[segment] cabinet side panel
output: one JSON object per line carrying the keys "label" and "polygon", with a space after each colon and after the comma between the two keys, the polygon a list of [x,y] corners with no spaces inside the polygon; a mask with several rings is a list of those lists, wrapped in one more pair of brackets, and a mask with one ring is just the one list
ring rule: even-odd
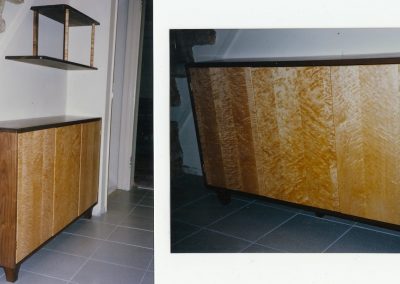
{"label": "cabinet side panel", "polygon": [[18,187],[17,196],[18,200],[17,213],[17,262],[33,251],[52,236],[54,179],[54,159],[55,129],[43,130],[23,133],[18,135]]}
{"label": "cabinet side panel", "polygon": [[366,217],[366,189],[370,186],[365,183],[365,175],[364,142],[362,127],[362,109],[361,100],[363,95],[361,91],[358,66],[343,66],[339,67],[331,67],[331,71],[334,115],[336,139],[338,178],[340,209],[343,213]]}
{"label": "cabinet side panel", "polygon": [[90,206],[94,205],[97,201],[99,181],[99,173],[100,151],[100,134],[101,122],[82,123],[82,138],[81,165],[79,202],[79,214],[84,213]]}
{"label": "cabinet side panel", "polygon": [[80,159],[81,149],[81,124],[58,128],[56,129],[55,172],[54,213],[54,223],[53,234],[54,234],[61,230],[75,218],[78,216],[79,198]]}
{"label": "cabinet side panel", "polygon": [[17,133],[4,133],[6,132],[0,134],[0,219],[0,265],[11,268],[15,267],[16,236],[17,188]]}
{"label": "cabinet side panel", "polygon": [[203,169],[207,184],[212,186],[221,187],[226,187],[220,143],[219,135],[216,123],[216,116],[214,102],[212,92],[210,76],[208,68],[192,68],[190,71],[192,90],[192,96],[196,121],[200,143],[199,147],[202,154]]}
{"label": "cabinet side panel", "polygon": [[400,117],[399,113],[400,109],[399,76],[398,65],[378,65],[374,66],[359,66],[361,91],[362,97],[361,101],[362,109],[362,128],[364,143],[366,197],[367,217],[382,221],[400,224],[400,207],[399,203],[400,195],[400,124],[399,125]]}

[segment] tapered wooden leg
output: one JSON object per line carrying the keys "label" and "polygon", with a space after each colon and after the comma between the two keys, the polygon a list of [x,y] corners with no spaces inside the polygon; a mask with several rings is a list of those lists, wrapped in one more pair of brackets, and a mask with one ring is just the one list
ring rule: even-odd
{"label": "tapered wooden leg", "polygon": [[86,211],[82,216],[83,218],[90,219],[92,218],[92,213],[93,207],[92,207]]}
{"label": "tapered wooden leg", "polygon": [[217,195],[218,199],[222,205],[226,205],[230,203],[231,201],[231,193],[227,190],[217,190]]}
{"label": "tapered wooden leg", "polygon": [[19,270],[21,265],[17,264],[16,267],[12,268],[4,267],[5,274],[6,276],[6,280],[9,282],[13,282],[17,281],[18,277]]}

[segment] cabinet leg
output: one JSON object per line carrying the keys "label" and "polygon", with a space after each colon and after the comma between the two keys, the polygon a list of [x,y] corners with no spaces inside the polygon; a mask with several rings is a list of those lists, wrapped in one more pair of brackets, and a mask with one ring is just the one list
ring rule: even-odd
{"label": "cabinet leg", "polygon": [[92,213],[93,207],[92,207],[86,211],[82,216],[83,218],[90,219],[92,218]]}
{"label": "cabinet leg", "polygon": [[229,191],[225,190],[217,190],[217,196],[219,201],[222,205],[226,205],[230,203],[231,201],[231,193]]}
{"label": "cabinet leg", "polygon": [[4,267],[4,271],[6,276],[6,280],[9,282],[13,282],[17,281],[18,277],[18,276],[20,265],[18,264],[13,268]]}
{"label": "cabinet leg", "polygon": [[315,212],[315,216],[319,218],[322,218],[326,215],[320,212]]}

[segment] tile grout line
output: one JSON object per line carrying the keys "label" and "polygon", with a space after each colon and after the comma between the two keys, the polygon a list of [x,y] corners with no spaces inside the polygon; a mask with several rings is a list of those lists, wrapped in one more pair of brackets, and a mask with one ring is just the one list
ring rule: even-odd
{"label": "tile grout line", "polygon": [[334,241],[329,245],[328,246],[328,247],[324,249],[321,253],[324,253],[335,244],[343,237],[352,229],[354,225],[352,225]]}
{"label": "tile grout line", "polygon": [[[149,271],[149,268],[151,264],[154,259],[154,254],[153,256],[149,262],[147,266],[146,270],[143,275],[139,283],[140,284],[142,284],[144,279],[146,275]],[[154,276],[154,270],[153,272],[153,278]]]}
{"label": "tile grout line", "polygon": [[[254,201],[251,202],[249,202],[242,206],[236,209],[232,212],[227,215],[225,215],[222,217],[207,225],[202,226],[196,225],[184,221],[178,220],[180,219],[175,219],[176,221],[189,225],[197,227],[198,229],[180,240],[173,243],[171,243],[171,252],[172,250],[172,246],[177,244],[198,233],[203,230],[211,230],[206,227],[209,226],[221,220],[226,217],[230,216],[230,215],[235,213],[239,211],[243,208],[249,205],[254,203]],[[172,222],[172,217],[171,220]]]}
{"label": "tile grout line", "polygon": [[154,250],[153,248],[145,247],[137,245],[121,242],[105,239],[96,238],[94,237],[90,237],[83,235],[74,233],[66,232],[64,233],[67,234],[76,236],[85,237],[96,240],[108,242],[120,244],[142,248],[153,250]]}
{"label": "tile grout line", "polygon": [[171,213],[177,212],[176,211],[181,209],[196,202],[206,198],[207,197],[213,195],[210,193],[207,194],[201,197],[199,197],[182,205],[177,207],[177,208],[171,210]]}
{"label": "tile grout line", "polygon": [[379,229],[376,229],[364,227],[361,225],[357,225],[357,223],[355,224],[354,225],[355,228],[363,229],[371,231],[378,233],[384,234],[397,237],[400,237],[400,235],[398,235],[393,233],[377,230]]}
{"label": "tile grout line", "polygon": [[[33,274],[47,278],[54,279],[66,282],[67,283],[70,281],[68,280],[64,279],[53,276],[52,276],[45,274],[29,270],[30,269],[26,269],[24,268],[23,270],[22,266],[20,270],[23,271]],[[2,278],[4,276],[3,274]]]}
{"label": "tile grout line", "polygon": [[[247,247],[240,251],[242,252],[246,249],[255,244],[259,244],[257,242],[266,236],[279,228],[294,218],[298,215],[300,214],[298,213],[294,213],[294,215],[290,217],[286,220],[281,223],[265,233],[259,237],[254,241]],[[270,247],[268,247],[274,249],[276,248]]]}
{"label": "tile grout line", "polygon": [[[72,276],[69,280],[70,281],[72,281],[79,273],[82,269],[92,258],[99,249],[101,246],[100,244],[93,252],[93,253],[89,255],[89,256],[86,260],[78,269]],[[118,224],[107,237],[107,239],[115,232],[118,227]],[[127,216],[138,206],[136,204],[135,207],[132,208]],[[140,202],[144,197],[144,196],[138,201]],[[122,218],[121,223],[123,220]]]}
{"label": "tile grout line", "polygon": [[247,201],[246,204],[243,205],[229,213],[221,217],[209,224],[202,226],[205,228],[206,228],[213,225],[218,222],[224,219],[225,218],[230,216],[238,212],[247,206],[251,205],[256,201],[252,200],[254,201]]}

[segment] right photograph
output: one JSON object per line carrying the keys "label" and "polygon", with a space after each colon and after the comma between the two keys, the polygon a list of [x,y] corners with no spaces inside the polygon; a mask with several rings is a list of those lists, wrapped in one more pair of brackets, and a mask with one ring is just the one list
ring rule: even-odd
{"label": "right photograph", "polygon": [[171,253],[400,253],[400,29],[342,29],[220,29],[170,30],[170,77]]}

